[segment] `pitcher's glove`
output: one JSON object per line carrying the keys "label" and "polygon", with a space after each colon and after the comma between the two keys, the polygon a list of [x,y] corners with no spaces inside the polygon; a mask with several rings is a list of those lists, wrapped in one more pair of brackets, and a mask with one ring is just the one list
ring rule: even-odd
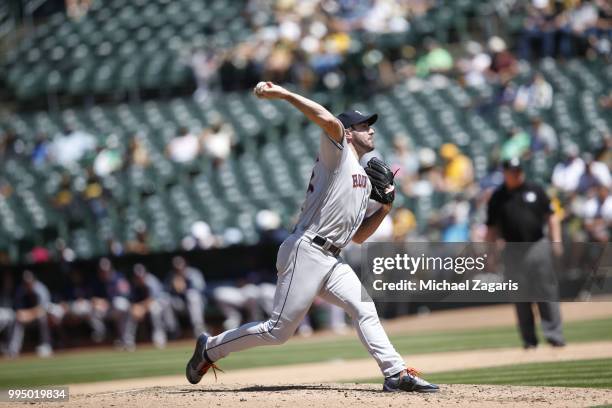
{"label": "pitcher's glove", "polygon": [[394,174],[386,163],[375,157],[374,157],[368,161],[365,171],[369,178],[372,185],[372,189],[370,198],[382,204],[389,204],[393,202],[395,197],[394,178]]}

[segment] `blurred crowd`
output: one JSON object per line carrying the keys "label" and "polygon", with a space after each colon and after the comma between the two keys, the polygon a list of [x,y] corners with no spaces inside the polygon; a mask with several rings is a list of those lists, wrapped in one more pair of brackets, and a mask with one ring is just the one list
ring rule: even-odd
{"label": "blurred crowd", "polygon": [[[443,144],[437,152],[430,148],[413,148],[405,134],[397,135],[394,141],[394,154],[391,159],[392,169],[399,171],[396,180],[403,193],[411,200],[393,213],[393,240],[404,241],[481,242],[483,238],[486,203],[492,191],[503,182],[501,161],[518,156],[530,164],[536,154],[550,154],[555,162],[551,178],[543,180],[552,199],[556,212],[561,218],[566,242],[609,242],[612,231],[612,135],[607,135],[599,149],[592,152],[580,152],[578,145],[567,143],[561,148],[552,127],[542,122],[540,118],[534,118],[530,129],[515,129],[498,150],[491,153],[493,158],[487,174],[479,179],[474,178],[474,162],[455,145],[450,143]],[[438,197],[439,209],[434,205],[426,209],[426,218],[418,225],[415,213],[419,206]],[[543,141],[543,125],[550,140],[549,144]]]}
{"label": "blurred crowd", "polygon": [[[443,6],[432,0],[350,0],[249,0],[245,11],[252,33],[248,39],[231,48],[220,51],[200,45],[194,47],[190,58],[186,58],[193,69],[198,87],[197,98],[206,97],[211,84],[219,83],[224,91],[245,89],[264,79],[281,83],[290,81],[305,90],[321,89],[351,91],[357,82],[367,91],[387,88],[408,72],[424,76],[432,72],[462,73],[467,65],[454,62],[464,53],[460,43],[447,43],[442,47],[431,37],[424,39],[422,44],[409,40],[413,22],[427,15],[429,11]],[[490,32],[494,41],[489,41],[489,57],[483,56],[477,43],[468,42],[468,54],[473,57],[467,67],[471,72],[467,83],[484,79],[479,77],[486,69],[504,76],[516,69],[516,61],[547,57],[571,58],[576,56],[601,57],[610,62],[612,34],[612,6],[608,0],[530,0],[510,3],[509,15],[523,16],[522,27],[517,31],[516,56],[509,53],[501,37],[493,37],[497,29]],[[399,35],[401,39],[384,44],[376,41],[383,35]],[[483,20],[492,16],[480,16]]]}
{"label": "blurred crowd", "polygon": [[[75,129],[67,125],[62,131],[52,136],[42,133],[31,139],[25,138],[10,129],[0,133],[0,162],[5,163],[16,161],[33,169],[43,178],[45,187],[43,196],[62,222],[56,253],[50,253],[50,249],[39,246],[33,247],[28,262],[41,262],[61,258],[60,253],[65,251],[70,258],[70,248],[65,248],[68,230],[83,223],[89,218],[99,222],[107,217],[114,206],[113,201],[118,199],[109,191],[108,184],[111,178],[126,180],[138,179],[140,184],[128,189],[130,193],[147,195],[154,194],[160,186],[160,181],[155,179],[152,147],[141,133],[133,134],[126,143],[114,134],[101,138],[80,129]],[[216,116],[209,126],[199,130],[195,129],[180,128],[161,150],[176,174],[187,174],[191,177],[206,171],[212,171],[222,165],[232,152],[235,145],[233,127]],[[141,220],[136,223],[127,240],[121,241],[115,236],[109,237],[107,251],[114,255],[129,253],[145,254],[149,252],[147,227],[145,221]],[[223,245],[222,238],[213,236],[207,224],[202,221],[193,225],[193,237],[201,248]],[[0,181],[0,198],[7,199],[16,192],[9,180],[2,177]]]}
{"label": "blurred crowd", "polygon": [[382,51],[376,49],[371,45],[364,44],[354,50],[356,33],[367,35],[377,35],[389,33],[404,33],[410,30],[410,19],[424,15],[436,2],[432,0],[403,0],[399,1],[381,0],[248,0],[244,13],[250,25],[251,34],[248,39],[232,47],[221,51],[203,45],[196,45],[184,60],[192,67],[198,88],[196,98],[202,101],[208,94],[208,88],[213,84],[219,83],[224,92],[248,88],[263,78],[280,83],[292,82],[307,90],[319,87],[334,89],[343,85],[351,74],[345,65],[351,54],[363,54],[363,65],[373,72],[357,72],[352,75],[373,75],[382,64],[388,72],[393,69]]}
{"label": "blurred crowd", "polygon": [[[96,273],[89,273],[73,266],[65,272],[60,289],[52,291],[29,270],[25,270],[16,283],[11,273],[2,273],[0,300],[0,350],[6,357],[17,357],[25,344],[36,344],[35,351],[41,357],[51,356],[53,349],[92,344],[113,344],[117,349],[131,351],[136,348],[137,340],[151,341],[156,348],[164,348],[169,340],[190,336],[196,337],[204,331],[214,332],[236,328],[244,322],[264,320],[272,313],[275,284],[268,281],[261,273],[253,272],[235,281],[226,281],[207,284],[202,271],[189,264],[182,256],[172,258],[171,269],[163,276],[159,277],[149,271],[145,265],[136,262],[127,273],[120,271],[107,257],[98,260]],[[317,300],[310,314],[300,324],[296,334],[309,336],[315,328],[328,328],[340,333],[346,329],[345,313],[341,308]]]}
{"label": "blurred crowd", "polygon": [[[496,115],[503,108],[530,118],[526,127],[514,126],[506,131],[506,138],[487,155],[489,166],[487,174],[477,180],[472,156],[457,145],[448,143],[437,149],[412,145],[412,135],[398,134],[393,136],[393,154],[386,159],[399,171],[397,180],[408,201],[395,211],[395,239],[409,239],[482,240],[483,206],[489,192],[501,182],[500,162],[517,156],[528,162],[545,160],[554,171],[541,180],[549,185],[559,213],[564,217],[567,237],[577,241],[604,240],[609,238],[612,219],[610,215],[610,180],[612,135],[603,133],[601,146],[593,151],[585,151],[557,134],[554,123],[546,122],[554,97],[553,87],[540,72],[533,72],[527,81],[520,79],[520,61],[508,48],[503,38],[493,37],[484,44],[469,42],[464,45],[464,52],[455,58],[433,40],[427,43],[428,52],[415,70],[399,71],[411,87],[423,87],[430,81],[448,80],[451,71],[459,76],[458,83],[473,87],[486,86],[494,89],[484,97],[475,96],[464,101],[465,108],[484,117]],[[85,212],[98,220],[106,218],[112,197],[105,187],[109,174],[126,179],[131,171],[147,171],[151,164],[151,156],[143,137],[137,133],[130,140],[127,149],[122,149],[117,136],[111,134],[101,146],[97,138],[83,131],[68,128],[51,138],[41,135],[30,145],[9,130],[0,141],[0,160],[18,159],[40,168],[50,165],[63,169],[61,179],[49,184],[48,196],[52,205],[66,222],[82,219]],[[181,127],[165,144],[164,153],[179,174],[192,174],[218,168],[235,149],[234,129],[218,117],[205,130],[197,131]],[[238,240],[231,231],[217,236],[204,220],[194,222],[189,235],[180,243],[183,250],[203,249],[227,245]],[[126,241],[110,236],[107,245],[108,254],[118,256],[128,253],[146,254],[151,252],[146,222],[137,222]],[[281,242],[286,235],[279,213],[263,209],[254,220],[262,242]],[[28,260],[32,262],[74,258],[74,252],[59,238],[54,252],[49,248],[37,246],[30,251]],[[608,95],[599,99],[599,109],[610,113],[612,96]],[[0,194],[6,197],[13,193],[10,184],[0,180]],[[431,197],[436,203],[430,209],[418,201]],[[155,194],[155,183],[151,183],[150,193]]]}
{"label": "blurred crowd", "polygon": [[527,16],[524,21],[518,45],[519,54],[522,59],[530,59],[537,55],[545,57],[555,57],[570,58],[576,55],[584,53],[603,56],[609,59],[612,49],[612,4],[606,0],[571,0],[567,1],[533,0],[526,6]]}

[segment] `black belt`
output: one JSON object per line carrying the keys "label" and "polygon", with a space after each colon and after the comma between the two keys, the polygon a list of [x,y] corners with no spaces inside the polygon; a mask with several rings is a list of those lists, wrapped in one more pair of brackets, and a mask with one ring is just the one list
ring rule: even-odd
{"label": "black belt", "polygon": [[325,250],[326,250],[335,256],[338,256],[341,250],[342,249],[336,246],[330,241],[322,236],[316,235],[312,240],[312,242],[316,244]]}

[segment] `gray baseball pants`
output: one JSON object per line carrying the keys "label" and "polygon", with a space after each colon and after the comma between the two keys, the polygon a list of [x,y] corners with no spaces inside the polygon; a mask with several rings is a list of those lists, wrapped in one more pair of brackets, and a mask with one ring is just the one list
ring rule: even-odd
{"label": "gray baseball pants", "polygon": [[317,295],[330,303],[340,306],[348,313],[354,324],[361,341],[378,364],[384,376],[393,375],[405,369],[405,363],[390,342],[379,320],[374,303],[370,300],[364,302],[361,300],[362,286],[357,276],[348,264],[324,251],[310,240],[310,238],[300,233],[295,233],[286,239],[280,247],[277,258],[278,279],[274,300],[273,312],[268,320],[261,322],[252,322],[209,338],[206,347],[206,356],[211,361],[216,361],[233,352],[266,345],[277,345],[286,342],[294,333]]}

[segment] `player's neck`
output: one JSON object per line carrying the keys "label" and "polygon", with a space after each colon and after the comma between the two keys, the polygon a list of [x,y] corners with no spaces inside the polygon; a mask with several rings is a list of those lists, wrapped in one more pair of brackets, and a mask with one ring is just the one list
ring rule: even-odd
{"label": "player's neck", "polygon": [[351,143],[347,145],[349,146],[349,147],[357,159],[359,161],[365,152],[361,154],[358,151],[352,143]]}

